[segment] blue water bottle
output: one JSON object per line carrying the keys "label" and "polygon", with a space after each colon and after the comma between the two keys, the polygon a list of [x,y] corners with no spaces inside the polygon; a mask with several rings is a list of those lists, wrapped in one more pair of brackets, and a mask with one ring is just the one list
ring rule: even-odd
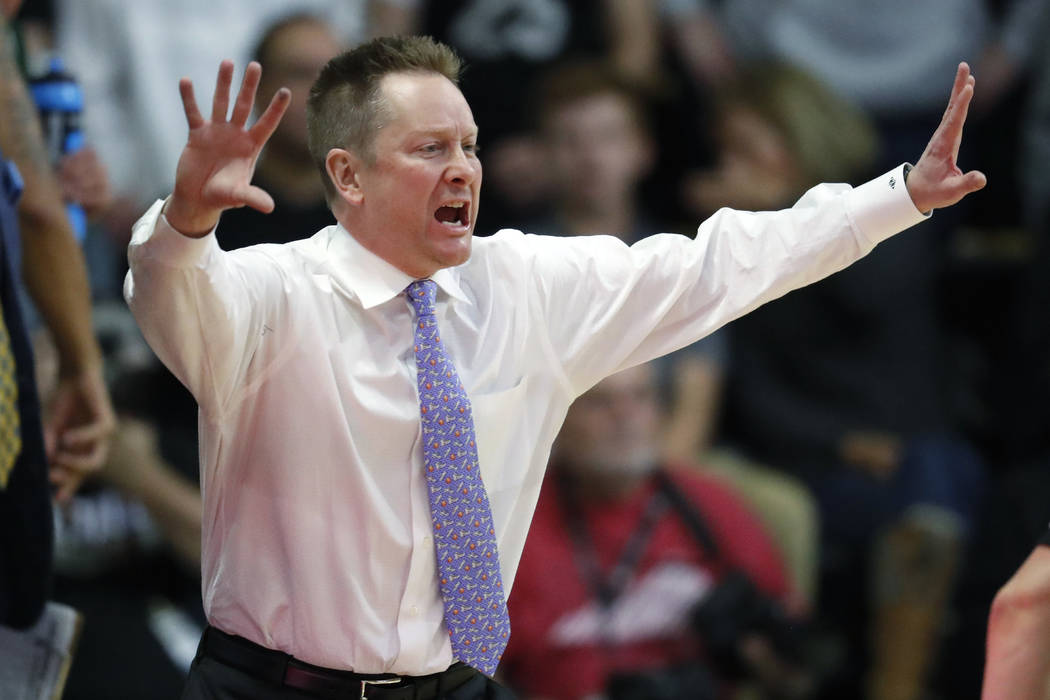
{"label": "blue water bottle", "polygon": [[[80,121],[83,106],[83,93],[77,81],[65,71],[60,57],[52,57],[47,73],[29,81],[29,88],[38,110],[51,163],[56,164],[62,156],[83,148],[84,142]],[[79,204],[66,202],[67,214],[77,240],[82,243],[86,232],[87,222],[85,212]]]}

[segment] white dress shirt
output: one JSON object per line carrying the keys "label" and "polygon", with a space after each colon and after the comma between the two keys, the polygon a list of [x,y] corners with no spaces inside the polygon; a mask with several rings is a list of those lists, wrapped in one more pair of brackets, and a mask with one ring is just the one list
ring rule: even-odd
{"label": "white dress shirt", "polygon": [[[308,240],[222,252],[212,235],[197,239],[182,236],[165,223],[158,201],[135,226],[124,293],[151,346],[196,397],[200,406],[201,481],[204,503],[202,563],[204,607],[213,626],[312,663],[333,668],[418,675],[441,671],[453,661],[438,590],[422,456],[413,346],[413,312],[402,291],[413,279],[370,253],[339,225],[326,228]],[[700,226],[696,238],[661,233],[629,247],[614,237],[556,238],[505,230],[490,238],[476,238],[469,262],[436,273],[440,333],[473,403],[480,463],[493,512],[504,583],[511,588],[552,443],[572,400],[607,375],[686,345],[761,304],[840,269],[869,252],[879,241],[921,220],[898,169],[860,187],[821,185],[811,190],[791,209],[767,214],[721,210]]]}

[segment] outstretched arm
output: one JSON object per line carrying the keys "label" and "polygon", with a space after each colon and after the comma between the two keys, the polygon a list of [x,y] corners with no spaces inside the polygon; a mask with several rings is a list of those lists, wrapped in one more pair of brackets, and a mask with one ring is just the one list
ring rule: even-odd
{"label": "outstretched arm", "polygon": [[272,211],[274,200],[263,190],[250,184],[259,153],[279,122],[289,102],[290,92],[285,87],[278,90],[265,111],[253,126],[246,129],[246,122],[252,111],[261,72],[260,64],[253,62],[248,65],[231,116],[227,119],[230,91],[234,69],[232,61],[225,61],[220,65],[210,120],[205,120],[198,109],[191,81],[185,78],[180,81],[179,87],[189,129],[188,139],[177,166],[175,189],[164,211],[169,224],[179,232],[191,237],[202,237],[215,227],[223,210],[247,205],[265,213]]}
{"label": "outstretched arm", "polygon": [[974,92],[975,81],[966,63],[961,63],[958,68],[948,105],[940,123],[922,155],[907,179],[907,188],[916,207],[923,212],[952,205],[968,194],[984,187],[986,183],[986,176],[978,171],[964,172],[956,165],[965,121]]}
{"label": "outstretched arm", "polygon": [[223,210],[246,205],[268,213],[275,204],[268,194],[250,183],[258,155],[281,118],[291,95],[285,87],[278,91],[256,123],[247,128],[261,72],[258,63],[249,64],[228,120],[233,63],[225,60],[220,68],[209,120],[199,112],[190,81],[183,78],[179,85],[190,134],[178,162],[174,192],[164,203],[166,217],[161,218],[162,204],[158,201],[135,225],[128,253],[130,270],[125,282],[125,298],[147,340],[164,364],[190,389],[204,412],[221,412],[242,387],[253,349],[261,338],[260,330],[282,304],[282,273],[273,258],[265,252],[240,251],[225,255],[209,232],[213,230]]}

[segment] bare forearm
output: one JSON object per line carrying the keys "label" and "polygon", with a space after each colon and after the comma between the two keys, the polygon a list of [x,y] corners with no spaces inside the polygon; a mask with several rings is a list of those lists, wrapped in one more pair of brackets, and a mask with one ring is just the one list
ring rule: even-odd
{"label": "bare forearm", "polygon": [[91,317],[91,296],[82,254],[63,216],[64,208],[55,205],[49,213],[23,209],[20,213],[24,250],[23,271],[28,290],[52,334],[60,355],[62,368],[65,374],[79,374],[98,368],[101,363],[101,357],[93,332]]}
{"label": "bare forearm", "polygon": [[18,210],[23,243],[23,270],[28,289],[54,337],[65,372],[80,371],[97,366],[101,360],[91,327],[89,286],[81,252],[65,215],[58,182],[47,159],[36,111],[15,63],[12,49],[6,37],[6,28],[0,19],[0,112],[0,147],[6,157],[14,161],[24,179],[25,189]]}
{"label": "bare forearm", "polygon": [[126,496],[143,504],[187,567],[199,572],[202,504],[199,488],[174,470],[160,455],[157,445],[157,432],[151,424],[133,417],[124,417],[115,436],[110,457],[101,473],[102,479]]}
{"label": "bare forearm", "polygon": [[201,550],[201,528],[202,506],[199,489],[165,464],[149,468],[144,487],[136,496],[147,509],[185,565],[193,571],[199,571]]}

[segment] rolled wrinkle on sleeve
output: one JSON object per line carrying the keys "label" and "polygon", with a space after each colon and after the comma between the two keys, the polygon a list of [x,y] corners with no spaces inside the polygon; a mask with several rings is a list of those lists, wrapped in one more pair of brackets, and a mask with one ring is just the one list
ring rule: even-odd
{"label": "rolled wrinkle on sleeve", "polygon": [[171,227],[161,213],[163,202],[158,200],[135,225],[129,249],[129,269],[124,286],[125,298],[146,339],[161,360],[193,394],[204,411],[219,414],[229,402],[260,334],[252,332],[253,327],[262,327],[264,276],[251,274],[230,255],[219,248],[213,232],[201,238],[187,238]]}

